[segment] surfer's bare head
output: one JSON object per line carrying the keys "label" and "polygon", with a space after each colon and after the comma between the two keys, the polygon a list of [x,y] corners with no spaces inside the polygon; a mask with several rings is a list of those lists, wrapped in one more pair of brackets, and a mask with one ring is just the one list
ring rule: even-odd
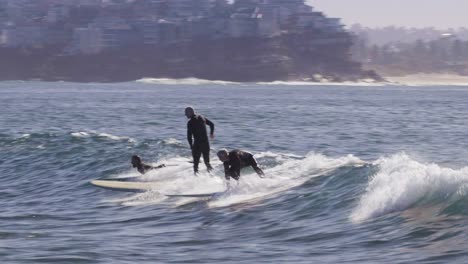
{"label": "surfer's bare head", "polygon": [[217,153],[218,158],[223,162],[225,162],[229,160],[229,154],[227,150],[225,149],[220,149]]}
{"label": "surfer's bare head", "polygon": [[132,163],[133,168],[138,167],[141,163],[141,158],[139,156],[135,155],[133,155],[131,161],[131,165]]}
{"label": "surfer's bare head", "polygon": [[191,107],[186,107],[185,110],[185,116],[188,118],[190,118],[194,116],[195,114],[195,112],[193,108]]}

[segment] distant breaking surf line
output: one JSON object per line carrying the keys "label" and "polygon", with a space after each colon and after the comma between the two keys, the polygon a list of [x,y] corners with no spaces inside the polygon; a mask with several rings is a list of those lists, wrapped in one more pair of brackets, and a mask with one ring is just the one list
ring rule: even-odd
{"label": "distant breaking surf line", "polygon": [[268,82],[237,82],[217,80],[212,80],[193,78],[183,78],[179,79],[163,78],[141,78],[143,79],[136,80],[136,82],[149,84],[172,85],[234,85],[256,85],[279,86],[281,85],[286,86],[384,86],[390,84],[388,83],[359,82],[325,82],[297,81],[282,81],[280,80]]}
{"label": "distant breaking surf line", "polygon": [[151,84],[173,85],[207,85],[211,84],[216,85],[225,85],[236,84],[240,84],[242,83],[226,81],[218,80],[210,80],[194,78],[171,79],[169,78],[143,78],[136,81],[137,82]]}

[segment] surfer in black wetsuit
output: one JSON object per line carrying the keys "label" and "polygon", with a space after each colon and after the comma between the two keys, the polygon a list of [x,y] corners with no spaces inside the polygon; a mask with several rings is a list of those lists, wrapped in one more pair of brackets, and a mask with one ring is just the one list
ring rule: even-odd
{"label": "surfer in black wetsuit", "polygon": [[212,171],[212,167],[210,164],[210,159],[209,155],[210,151],[210,146],[207,134],[206,126],[208,125],[210,128],[210,136],[212,140],[214,137],[214,124],[209,120],[201,115],[197,115],[192,107],[187,107],[185,110],[185,115],[189,120],[187,124],[187,139],[189,144],[192,151],[193,160],[194,166],[193,164],[194,173],[197,174],[198,172],[198,167],[201,155],[203,154],[203,159],[208,171]]}
{"label": "surfer in black wetsuit", "polygon": [[238,181],[240,177],[240,169],[251,166],[259,176],[262,179],[265,173],[259,168],[257,163],[255,159],[251,153],[245,151],[237,150],[233,150],[229,152],[225,149],[222,149],[216,153],[218,157],[223,163],[225,173],[225,177],[228,181],[231,177]]}
{"label": "surfer in black wetsuit", "polygon": [[138,172],[142,173],[140,174],[145,174],[146,172],[150,170],[157,169],[165,167],[165,164],[162,164],[158,166],[154,166],[148,165],[142,162],[140,157],[136,155],[133,155],[131,161],[133,168],[137,168]]}

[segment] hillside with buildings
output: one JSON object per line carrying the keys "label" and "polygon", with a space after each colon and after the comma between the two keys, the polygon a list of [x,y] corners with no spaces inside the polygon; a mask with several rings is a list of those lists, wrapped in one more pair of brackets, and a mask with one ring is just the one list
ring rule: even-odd
{"label": "hillside with buildings", "polygon": [[305,4],[303,0],[238,0],[230,2],[222,0],[27,0],[0,0],[0,80],[23,80],[32,79],[78,81],[100,81],[105,82],[135,80],[146,77],[159,78],[196,78],[237,81],[311,80],[350,81],[364,79],[380,79],[374,72],[362,70],[360,64],[351,60],[352,37],[343,27],[338,18],[329,18]]}
{"label": "hillside with buildings", "polygon": [[414,29],[390,27],[382,28],[366,28],[354,25],[351,29],[355,35],[355,39],[352,51],[354,60],[362,62],[365,67],[372,69],[385,76],[402,76],[414,74],[451,74],[461,76],[468,76],[468,29],[463,28],[457,29],[439,30],[431,28]]}

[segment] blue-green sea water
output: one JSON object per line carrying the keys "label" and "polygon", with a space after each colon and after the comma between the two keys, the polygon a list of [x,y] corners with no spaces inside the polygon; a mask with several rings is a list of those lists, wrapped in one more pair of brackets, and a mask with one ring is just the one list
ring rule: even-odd
{"label": "blue-green sea water", "polygon": [[[409,87],[392,85],[374,86],[259,84],[239,84],[216,82],[162,82],[141,81],[115,84],[91,84],[31,82],[0,82],[0,263],[468,263],[468,219],[468,87],[456,86]],[[202,163],[200,175],[193,176],[190,151],[186,138],[186,120],[183,109],[192,106],[216,125],[211,155],[214,172],[207,173]],[[222,191],[227,188],[221,162],[216,159],[215,151],[220,148],[243,149],[253,153],[267,176],[262,180],[250,169],[244,169],[239,183],[232,182],[226,192],[211,198],[177,198],[164,195]],[[99,188],[88,183],[93,179],[139,177],[135,180],[157,182],[153,190],[141,193],[131,193]],[[137,153],[148,163],[174,165],[140,176],[130,165],[130,156]]]}

